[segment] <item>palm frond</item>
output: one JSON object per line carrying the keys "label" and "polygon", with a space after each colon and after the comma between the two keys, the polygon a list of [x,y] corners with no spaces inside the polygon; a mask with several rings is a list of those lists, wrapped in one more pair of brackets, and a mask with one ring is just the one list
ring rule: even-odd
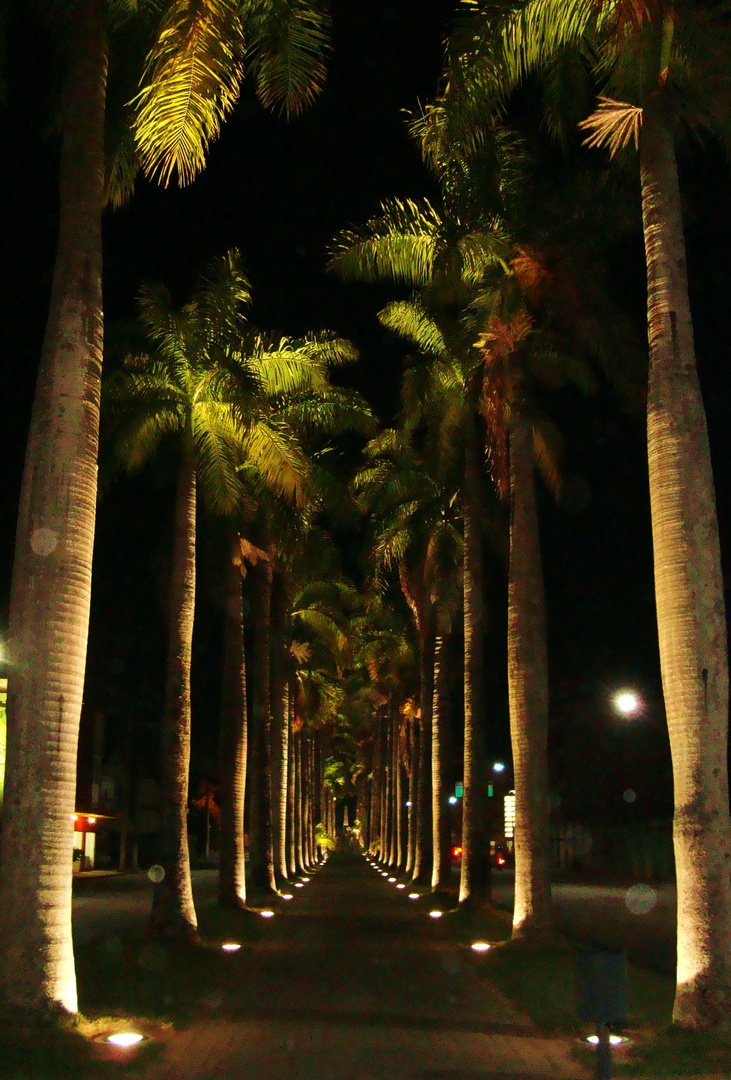
{"label": "palm frond", "polygon": [[446,343],[439,327],[433,318],[426,312],[417,298],[404,301],[395,301],[378,313],[379,321],[388,328],[406,339],[426,354],[441,358],[447,351]]}
{"label": "palm frond", "polygon": [[244,38],[237,0],[173,0],[162,22],[156,42],[147,58],[140,89],[132,103],[136,113],[134,131],[142,167],[148,176],[167,186],[176,174],[180,186],[187,185],[204,166],[208,145],[218,135],[222,121],[231,110],[237,98],[243,73]]}
{"label": "palm frond", "polygon": [[211,402],[200,402],[193,410],[192,417],[196,467],[203,499],[214,513],[232,516],[240,506],[242,495],[240,472],[242,433],[229,407]]}
{"label": "palm frond", "polygon": [[130,126],[123,117],[115,124],[108,122],[105,133],[105,171],[104,206],[109,205],[114,209],[119,209],[131,200],[140,166],[133,134]]}
{"label": "palm frond", "polygon": [[244,439],[244,455],[255,467],[265,482],[274,492],[299,505],[305,502],[308,490],[309,463],[289,428],[263,417],[251,426]]}
{"label": "palm frond", "polygon": [[381,214],[358,229],[344,230],[336,237],[327,267],[346,279],[373,281],[387,279],[400,281],[414,285],[422,285],[430,280],[440,244],[442,221],[438,212],[427,199],[422,201],[392,199],[382,203]]}
{"label": "palm frond", "polygon": [[255,81],[257,96],[265,107],[277,109],[289,119],[297,115],[316,98],[323,88],[326,77],[325,59],[330,50],[331,20],[329,5],[325,0],[254,0],[245,7],[245,31],[248,41],[247,60]]}
{"label": "palm frond", "polygon": [[639,139],[643,116],[643,108],[600,96],[598,108],[588,117],[579,123],[579,128],[588,133],[583,143],[589,147],[607,149],[611,158],[624,149],[632,142],[637,151],[639,144]]}

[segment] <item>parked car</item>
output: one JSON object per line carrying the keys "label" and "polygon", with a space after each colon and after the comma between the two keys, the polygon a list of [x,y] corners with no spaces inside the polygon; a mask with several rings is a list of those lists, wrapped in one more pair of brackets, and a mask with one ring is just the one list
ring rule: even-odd
{"label": "parked car", "polygon": [[[506,868],[512,868],[514,865],[514,856],[511,845],[506,841],[502,840],[490,840],[490,864],[492,868],[500,870]],[[463,848],[460,843],[454,842],[450,850],[450,860],[452,866],[459,867],[461,864]]]}

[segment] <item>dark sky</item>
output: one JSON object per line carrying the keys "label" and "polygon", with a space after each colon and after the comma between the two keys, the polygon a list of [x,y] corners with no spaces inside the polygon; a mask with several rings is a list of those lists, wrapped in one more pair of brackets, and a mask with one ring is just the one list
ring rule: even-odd
{"label": "dark sky", "polygon": [[[366,3],[335,0],[335,41],[327,88],[318,103],[292,125],[265,114],[247,88],[210,156],[207,170],[186,190],[161,191],[140,180],[132,205],[105,218],[105,308],[110,322],[131,316],[140,281],[164,280],[182,300],[203,265],[232,245],[240,248],[253,285],[255,323],[291,334],[328,327],[354,339],[364,356],[350,378],[386,419],[395,406],[402,352],[373,319],[388,292],[364,286],[343,286],[324,273],[325,250],[335,231],[375,212],[382,197],[427,194],[434,188],[405,132],[403,112],[432,97],[436,84],[453,0],[370,0]],[[557,508],[544,498],[542,525],[551,635],[554,711],[581,705],[607,721],[607,698],[615,686],[631,682],[647,695],[655,721],[662,718],[654,622],[649,512],[642,417],[625,417],[606,393],[590,403],[566,402],[566,470],[575,496]],[[47,43],[18,13],[10,38],[10,98],[2,119],[5,160],[0,180],[0,264],[3,276],[0,367],[2,482],[0,493],[0,618],[5,625],[16,506],[35,370],[42,339],[55,240],[56,140],[48,131]],[[100,510],[90,651],[90,693],[103,708],[105,691],[129,694],[143,712],[153,712],[161,695],[163,641],[159,581],[166,554],[168,491],[156,475],[147,475],[137,489],[125,484],[107,493]],[[708,406],[724,548],[729,536],[729,327],[731,225],[726,168],[712,153],[683,159],[690,267],[701,376]],[[214,617],[204,604],[196,642],[198,711],[210,720],[209,704],[215,698],[218,660]],[[625,252],[635,310],[642,306],[642,248],[639,234]],[[504,713],[503,674],[495,672],[495,699]],[[206,754],[213,742],[203,734],[199,741]]]}

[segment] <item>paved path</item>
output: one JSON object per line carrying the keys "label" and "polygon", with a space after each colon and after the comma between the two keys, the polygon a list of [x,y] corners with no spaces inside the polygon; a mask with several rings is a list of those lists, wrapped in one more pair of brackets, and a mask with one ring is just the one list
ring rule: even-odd
{"label": "paved path", "polygon": [[447,942],[440,921],[429,919],[424,901],[413,902],[378,875],[361,856],[337,854],[300,890],[285,911],[271,920],[265,940],[231,956],[242,972],[238,1000],[211,1004],[215,1014],[169,1037],[162,1060],[154,1065],[154,1080],[437,1080],[580,1080],[588,1075],[570,1059],[570,1041],[540,1038],[527,1019],[476,976],[472,954]]}

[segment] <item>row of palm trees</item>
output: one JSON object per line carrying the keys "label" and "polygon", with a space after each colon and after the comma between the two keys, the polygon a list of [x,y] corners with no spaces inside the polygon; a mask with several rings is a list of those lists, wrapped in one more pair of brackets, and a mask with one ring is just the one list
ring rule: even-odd
{"label": "row of palm trees", "polygon": [[[241,318],[249,288],[232,253],[179,312],[161,289],[143,292],[141,311],[152,347],[125,362],[107,384],[120,459],[136,468],[168,434],[180,441],[163,744],[166,876],[156,893],[154,917],[169,933],[195,933],[185,831],[190,719],[190,647],[194,606],[196,495],[232,522],[225,558],[239,605],[241,570],[250,575],[256,660],[250,724],[251,876],[258,886],[277,887],[300,812],[290,814],[289,751],[297,724],[297,699],[340,729],[338,754],[309,770],[318,791],[327,776],[344,795],[365,765],[355,754],[342,766],[348,725],[363,740],[374,715],[372,770],[380,801],[379,848],[418,879],[430,868],[435,889],[444,883],[442,711],[445,647],[461,610],[464,646],[464,799],[460,901],[469,902],[486,885],[485,545],[507,546],[509,700],[516,792],[516,936],[546,939],[552,928],[547,836],[547,648],[535,485],[536,466],[554,489],[559,484],[557,434],[541,407],[545,387],[591,388],[595,371],[627,380],[615,357],[631,353],[598,283],[596,252],[576,240],[598,204],[581,202],[587,179],[574,168],[559,211],[546,198],[538,220],[519,212],[534,176],[519,140],[504,126],[516,89],[541,84],[547,122],[564,139],[580,119],[592,145],[626,157],[638,146],[648,278],[649,343],[648,445],[662,674],[675,774],[675,839],[679,905],[676,1023],[687,1028],[712,1027],[729,1015],[731,892],[727,769],[728,675],[718,534],[705,420],[695,366],[673,142],[680,122],[699,128],[727,124],[727,15],[669,0],[531,0],[503,7],[463,0],[438,98],[412,124],[441,190],[440,201],[391,200],[376,218],[336,239],[330,266],[345,277],[389,281],[413,290],[379,317],[410,346],[398,424],[372,439],[352,489],[364,512],[372,515],[372,593],[356,604],[342,582],[338,599],[298,605],[297,555],[321,505],[311,440],[352,427],[365,433],[373,422],[365,405],[329,384],[327,367],[350,356],[346,344],[326,335],[295,342],[252,334]],[[10,700],[6,805],[25,808],[5,815],[0,893],[11,916],[2,930],[4,995],[17,1002],[75,1008],[67,850],[88,616],[101,365],[100,216],[107,48],[132,30],[105,21],[101,0],[80,0],[65,27],[68,55],[59,254],[24,480],[11,608],[10,647],[14,668]],[[148,18],[142,88],[129,107],[109,174],[121,198],[138,163],[163,181],[192,179],[236,96],[246,52],[263,101],[293,111],[321,86],[328,21],[319,4],[208,2],[167,4],[160,24],[155,6],[114,4],[115,18]],[[239,613],[227,632],[225,743],[233,772],[221,786],[230,811],[226,896],[241,902],[244,673]],[[296,627],[289,655],[307,659],[294,682],[271,638],[274,625]],[[404,837],[397,801],[404,748],[412,807]],[[414,625],[404,625],[392,596],[396,583]],[[714,77],[693,88],[693,79],[711,63]],[[28,905],[43,883],[44,905]],[[556,233],[563,213],[572,235]]]}

